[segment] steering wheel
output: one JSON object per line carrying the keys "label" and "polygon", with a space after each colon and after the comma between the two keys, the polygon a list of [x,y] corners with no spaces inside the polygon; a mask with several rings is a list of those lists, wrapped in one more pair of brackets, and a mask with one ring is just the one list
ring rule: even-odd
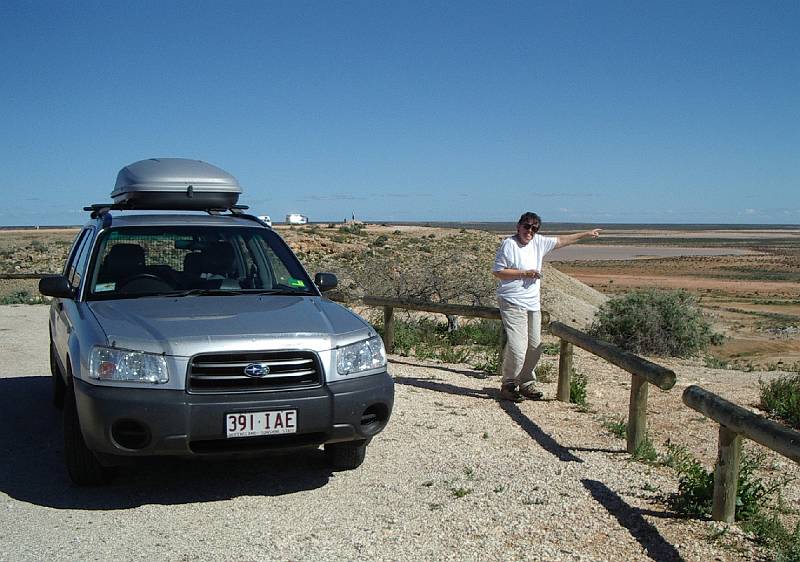
{"label": "steering wheel", "polygon": [[172,284],[157,275],[150,273],[139,273],[123,281],[117,289],[122,292],[130,293],[147,292],[145,293],[173,290],[174,288]]}

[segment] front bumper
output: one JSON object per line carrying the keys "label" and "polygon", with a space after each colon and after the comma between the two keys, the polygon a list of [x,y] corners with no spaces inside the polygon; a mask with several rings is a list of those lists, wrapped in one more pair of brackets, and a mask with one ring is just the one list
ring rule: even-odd
{"label": "front bumper", "polygon": [[[384,428],[392,412],[394,393],[393,382],[387,371],[379,374],[326,384],[317,388],[287,391],[239,394],[198,395],[176,390],[117,388],[92,385],[75,378],[75,393],[81,429],[88,448],[101,456],[148,456],[157,455],[180,456],[233,455],[306,447],[315,447],[325,443],[368,440]],[[226,439],[225,414],[292,409],[297,410],[297,432],[292,434]]]}

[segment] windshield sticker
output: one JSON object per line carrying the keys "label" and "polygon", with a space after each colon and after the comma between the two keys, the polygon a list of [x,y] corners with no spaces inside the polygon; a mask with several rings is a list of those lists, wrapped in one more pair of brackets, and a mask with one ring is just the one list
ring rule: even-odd
{"label": "windshield sticker", "polygon": [[288,281],[289,286],[294,287],[303,288],[306,286],[305,285],[304,281],[296,279],[290,277]]}
{"label": "windshield sticker", "polygon": [[115,282],[112,282],[108,283],[98,283],[95,287],[95,292],[102,292],[113,291],[115,288]]}

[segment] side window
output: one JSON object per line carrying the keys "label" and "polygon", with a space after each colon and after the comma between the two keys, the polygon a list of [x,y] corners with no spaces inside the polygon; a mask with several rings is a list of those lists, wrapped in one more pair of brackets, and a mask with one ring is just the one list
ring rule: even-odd
{"label": "side window", "polygon": [[74,268],[74,265],[83,242],[89,231],[88,229],[82,229],[75,237],[73,241],[62,273],[65,277],[69,278]]}
{"label": "side window", "polygon": [[68,270],[67,277],[71,286],[77,289],[80,284],[83,273],[84,274],[91,245],[92,238],[90,229],[86,229],[84,233]]}

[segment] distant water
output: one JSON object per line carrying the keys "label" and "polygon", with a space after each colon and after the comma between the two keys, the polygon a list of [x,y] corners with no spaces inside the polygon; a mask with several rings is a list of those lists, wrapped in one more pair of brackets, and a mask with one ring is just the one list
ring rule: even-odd
{"label": "distant water", "polygon": [[554,250],[546,256],[543,260],[556,262],[587,261],[630,260],[693,256],[705,256],[744,255],[758,253],[747,249],[733,248],[661,247],[653,246],[603,246],[578,244]]}
{"label": "distant water", "polygon": [[[596,228],[615,230],[652,230],[685,231],[732,230],[741,231],[764,230],[795,230],[800,229],[800,225],[783,224],[779,225],[765,224],[698,224],[626,223],[586,223],[552,222],[543,221],[542,233],[571,232]],[[516,222],[467,222],[445,221],[388,221],[384,223],[380,221],[370,221],[371,223],[380,224],[415,226],[425,226],[458,229],[462,228],[501,233],[505,232],[514,233],[516,228]]]}

